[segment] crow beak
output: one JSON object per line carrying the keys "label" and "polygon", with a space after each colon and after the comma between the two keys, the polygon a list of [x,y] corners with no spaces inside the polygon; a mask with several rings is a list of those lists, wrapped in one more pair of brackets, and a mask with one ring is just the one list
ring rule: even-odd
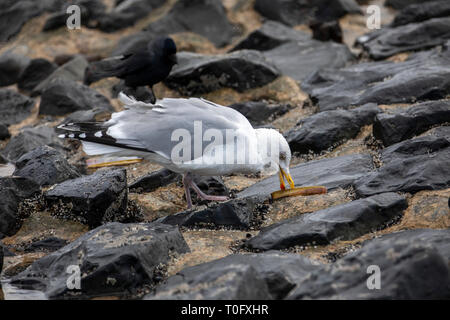
{"label": "crow beak", "polygon": [[178,64],[178,62],[176,54],[173,54],[169,56],[169,60],[175,65],[176,64]]}
{"label": "crow beak", "polygon": [[291,189],[294,189],[295,187],[294,181],[293,181],[292,177],[289,172],[289,169],[286,169],[286,171],[280,166],[279,174],[280,184],[280,188],[281,190],[285,190],[284,178],[288,182]]}

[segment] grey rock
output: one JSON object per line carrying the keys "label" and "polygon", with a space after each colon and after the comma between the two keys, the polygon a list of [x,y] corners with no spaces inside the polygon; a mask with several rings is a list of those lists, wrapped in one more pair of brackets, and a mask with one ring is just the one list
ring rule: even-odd
{"label": "grey rock", "polygon": [[[358,196],[368,196],[380,193],[389,192],[404,192],[415,193],[422,190],[437,190],[449,188],[450,184],[450,147],[445,147],[446,141],[441,141],[433,146],[429,141],[424,143],[423,139],[411,141],[407,140],[395,145],[385,153],[384,157],[385,163],[378,169],[355,181],[355,189]],[[404,150],[408,150],[409,154],[408,156],[403,155]]]}
{"label": "grey rock", "polygon": [[[166,225],[156,224],[131,224],[109,223],[87,233],[68,245],[36,261],[28,268],[13,278],[11,284],[23,288],[44,291],[47,297],[51,299],[72,298],[84,299],[98,296],[111,295],[123,296],[134,293],[144,285],[153,283],[158,281],[158,265],[168,263],[170,254],[176,253],[180,254],[188,252],[189,248],[186,243],[178,228]],[[68,274],[66,270],[70,265],[79,266],[81,273],[81,290],[69,289],[67,285]]]}
{"label": "grey rock", "polygon": [[88,87],[88,86],[66,79],[57,79],[49,83],[42,93],[39,114],[44,115],[51,115],[55,116],[68,114],[76,111],[92,109],[94,106],[98,108],[110,111],[114,111],[108,99],[97,91]]}
{"label": "grey rock", "polygon": [[252,249],[260,250],[283,249],[298,246],[304,246],[313,244],[324,245],[336,240],[352,240],[364,234],[383,227],[388,223],[397,217],[402,214],[403,210],[407,208],[407,202],[405,198],[394,193],[386,193],[363,199],[357,200],[311,213],[303,214],[297,217],[279,222],[262,229],[260,233],[246,242],[246,246]]}
{"label": "grey rock", "polygon": [[32,196],[40,191],[39,185],[28,179],[20,177],[0,177],[0,238],[14,235],[19,230],[21,223],[21,217],[18,216],[19,205],[21,201]]}
{"label": "grey rock", "polygon": [[53,148],[46,146],[41,146],[25,154],[19,158],[15,164],[16,168],[13,175],[27,178],[35,182],[40,186],[48,186],[65,181],[66,180],[80,177],[80,174],[76,168],[70,165],[62,154]]}
{"label": "grey rock", "polygon": [[0,56],[0,87],[4,86],[8,86],[17,83],[24,71],[30,63],[30,58],[12,49],[7,51]]}
{"label": "grey rock", "polygon": [[77,56],[61,66],[57,69],[51,74],[47,78],[34,88],[31,94],[33,96],[40,95],[47,87],[50,84],[54,81],[61,78],[68,80],[77,81],[83,81],[86,68],[88,67],[89,63],[85,57],[81,55]]}
{"label": "grey rock", "polygon": [[33,59],[25,69],[22,74],[18,82],[18,87],[22,90],[31,91],[57,69],[57,65],[54,63],[42,58]]}
{"label": "grey rock", "polygon": [[349,13],[362,13],[357,3],[353,0],[336,0],[332,1],[324,0],[308,0],[304,1],[288,0],[256,0],[254,9],[267,18],[278,21],[291,26],[308,23],[308,22],[313,20],[326,21],[334,20],[343,16]]}
{"label": "grey rock", "polygon": [[302,81],[313,73],[324,68],[340,68],[353,61],[354,57],[346,45],[330,42],[324,42],[311,39],[306,41],[289,42],[268,51],[264,51],[264,56],[276,66],[280,70],[283,75],[289,76],[298,81]]}
{"label": "grey rock", "polygon": [[167,86],[189,96],[195,94],[207,93],[221,88],[228,87],[236,90],[240,92],[267,84],[277,78],[279,74],[278,70],[268,61],[264,57],[260,52],[252,50],[243,50],[223,55],[205,55],[193,53],[183,52],[177,54],[178,60],[178,65],[173,68],[171,73],[165,81]]}
{"label": "grey rock", "polygon": [[16,124],[24,120],[31,115],[31,111],[34,105],[34,100],[26,96],[12,90],[8,89],[0,89],[0,123],[7,125]]}
{"label": "grey rock", "polygon": [[306,154],[311,151],[320,152],[357,136],[363,126],[371,124],[374,120],[376,115],[383,111],[374,104],[368,104],[361,107],[350,110],[333,110],[321,112],[301,120],[297,124],[294,128],[285,133],[286,139],[290,146],[291,151]]}
{"label": "grey rock", "polygon": [[7,126],[2,123],[0,123],[0,140],[4,140],[10,138],[11,135],[10,134],[8,128],[8,126]]}
{"label": "grey rock", "polygon": [[[297,186],[308,186],[321,185],[327,187],[329,191],[338,188],[346,188],[353,185],[353,182],[358,178],[366,176],[373,168],[372,158],[368,155],[362,154],[351,155],[312,161],[295,166],[290,168],[290,172]],[[252,185],[239,193],[238,197],[260,196],[269,198],[272,192],[279,189],[279,183],[278,176],[271,176]]]}
{"label": "grey rock", "polygon": [[432,102],[427,102],[418,104],[401,111],[389,114],[389,113],[378,114],[375,119],[373,129],[373,133],[376,138],[382,141],[385,146],[388,146],[401,141],[411,138],[424,132],[433,126],[450,122],[450,101],[436,101]]}
{"label": "grey rock", "polygon": [[231,51],[235,51],[245,49],[264,51],[272,49],[287,42],[296,41],[302,42],[308,40],[312,37],[305,32],[295,30],[284,25],[284,24],[274,21],[268,20],[260,28],[252,32],[243,40],[236,45]]}
{"label": "grey rock", "polygon": [[239,112],[245,116],[253,126],[260,126],[275,119],[276,118],[281,116],[288,112],[292,107],[291,105],[287,104],[270,104],[265,102],[259,101],[251,101],[247,102],[236,103],[229,106],[229,107]]}
{"label": "grey rock", "polygon": [[0,42],[4,42],[8,41],[20,32],[24,24],[30,20],[30,19],[39,15],[42,13],[38,2],[30,0],[24,1],[14,1],[14,3],[6,4],[6,6],[0,10]]}
{"label": "grey rock", "polygon": [[21,156],[30,151],[40,146],[48,145],[58,150],[62,150],[62,145],[61,141],[57,136],[53,128],[48,127],[44,126],[40,126],[32,128],[25,128],[17,135],[11,138],[9,142],[6,146],[1,152],[5,157],[12,162],[16,162]]}
{"label": "grey rock", "polygon": [[[270,251],[262,254],[234,254],[227,257],[184,269],[177,274],[169,278],[166,283],[157,288],[156,295],[147,295],[144,299],[196,299],[201,298],[210,299],[214,298],[221,299],[235,299],[240,298],[254,299],[260,294],[247,288],[251,283],[243,283],[244,278],[234,277],[234,281],[220,280],[225,275],[230,275],[233,270],[244,270],[251,266],[259,287],[264,289],[264,295],[259,297],[265,299],[282,299],[295,287],[297,282],[308,276],[310,272],[317,269],[319,265],[300,255],[284,253],[277,251]],[[240,289],[234,286],[239,284],[245,286],[245,292],[239,293]],[[207,287],[203,290],[195,286],[201,284]],[[261,279],[266,283],[266,288],[260,281]],[[224,288],[228,284],[234,287]],[[270,296],[265,293],[267,289]],[[221,289],[226,291],[221,293]]]}
{"label": "grey rock", "polygon": [[218,47],[222,47],[229,43],[234,35],[238,34],[234,27],[229,21],[226,14],[225,8],[220,0],[179,0],[164,17],[150,24],[144,29],[156,35],[164,35],[187,31],[199,34],[207,38]]}
{"label": "grey rock", "polygon": [[415,22],[419,22],[427,20],[432,18],[450,16],[450,2],[443,0],[437,0],[439,1],[434,1],[422,3],[412,4],[406,7],[398,14],[396,16],[392,24],[393,27],[404,25]]}
{"label": "grey rock", "polygon": [[313,101],[318,105],[321,111],[331,110],[339,108],[348,108],[363,105],[367,103],[387,104],[402,103],[408,103],[427,100],[436,100],[444,98],[450,93],[450,49],[441,51],[435,50],[413,54],[405,62],[392,62],[388,61],[361,63],[338,70],[334,69],[323,69],[313,74],[302,82],[302,89],[308,93]]}
{"label": "grey rock", "polygon": [[126,213],[128,194],[126,174],[125,169],[106,169],[97,171],[93,174],[66,181],[56,185],[47,191],[44,195],[47,205],[55,216],[72,219],[89,225],[92,229],[104,223],[113,221],[126,222],[127,217]]}
{"label": "grey rock", "polygon": [[[335,263],[314,271],[308,277],[297,283],[297,288],[289,293],[288,299],[369,299],[386,300],[409,299],[450,299],[450,293],[449,261],[450,255],[450,230],[417,229],[384,235],[378,238],[365,242],[361,249],[349,254]],[[371,275],[368,271],[369,266],[378,266],[381,273],[381,285],[380,289],[369,290],[367,284]],[[374,273],[373,269],[369,272]]]}
{"label": "grey rock", "polygon": [[415,4],[434,1],[435,0],[386,0],[385,5],[386,6],[391,7],[398,10],[401,9],[405,8],[410,5]]}
{"label": "grey rock", "polygon": [[370,57],[376,60],[384,59],[391,56],[402,52],[427,49],[433,47],[444,44],[450,37],[450,17],[435,18],[418,23],[411,23],[396,27],[387,27],[382,29],[382,31],[378,30],[373,34],[364,35],[357,39],[357,43],[361,45],[369,53]]}
{"label": "grey rock", "polygon": [[204,227],[227,227],[239,229],[247,229],[249,228],[254,217],[254,212],[261,201],[256,197],[248,197],[243,199],[233,199],[223,202],[210,204],[206,207],[185,211],[167,216],[158,220],[160,223],[189,227],[203,226]]}

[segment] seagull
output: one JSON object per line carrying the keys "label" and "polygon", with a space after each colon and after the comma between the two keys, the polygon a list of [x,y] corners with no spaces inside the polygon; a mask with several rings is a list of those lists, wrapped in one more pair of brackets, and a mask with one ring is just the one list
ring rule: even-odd
{"label": "seagull", "polygon": [[285,190],[285,180],[292,190],[295,186],[289,170],[291,151],[285,138],[275,129],[262,128],[254,129],[245,116],[233,109],[201,98],[167,98],[157,100],[155,104],[138,101],[133,97],[120,92],[119,99],[124,105],[125,110],[111,114],[111,119],[105,122],[84,122],[63,124],[57,127],[66,131],[60,138],[79,139],[86,154],[90,156],[99,155],[110,155],[122,157],[137,157],[151,161],[182,175],[188,209],[192,209],[191,188],[203,199],[214,201],[224,201],[229,199],[225,196],[214,196],[203,193],[193,180],[193,175],[210,176],[244,173],[245,174],[260,173],[264,175],[279,174],[280,189]]}
{"label": "seagull", "polygon": [[116,77],[124,80],[126,86],[132,89],[135,93],[138,86],[149,86],[153,96],[153,103],[155,99],[153,91],[153,85],[167,78],[173,67],[177,62],[176,54],[177,50],[176,45],[172,38],[168,37],[159,37],[148,43],[147,46],[137,51],[120,56],[112,57],[90,64],[85,71],[84,84],[88,85],[107,77]]}

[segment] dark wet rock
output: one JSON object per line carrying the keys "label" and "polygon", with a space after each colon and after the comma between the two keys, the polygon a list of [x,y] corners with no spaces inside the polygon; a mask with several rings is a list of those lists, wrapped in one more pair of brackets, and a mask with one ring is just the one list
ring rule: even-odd
{"label": "dark wet rock", "polygon": [[58,150],[62,150],[62,142],[57,136],[53,128],[42,126],[38,127],[30,128],[25,128],[17,135],[11,138],[11,139],[4,149],[0,152],[9,160],[15,162],[23,155],[32,150],[40,146],[48,145]]}
{"label": "dark wet rock", "polygon": [[368,104],[364,106],[350,110],[333,110],[318,113],[299,121],[296,126],[285,134],[286,139],[290,146],[291,151],[306,154],[311,151],[320,152],[357,136],[363,126],[370,124],[374,121],[376,115],[383,111],[374,104]]}
{"label": "dark wet rock", "polygon": [[19,230],[21,223],[21,218],[18,214],[19,206],[20,202],[27,198],[29,198],[40,191],[39,185],[28,179],[20,177],[0,177],[0,238],[14,235]]}
{"label": "dark wet rock", "polygon": [[422,3],[413,4],[406,7],[400,12],[396,16],[392,24],[393,27],[404,25],[415,22],[419,22],[427,20],[433,18],[450,16],[450,2],[444,0],[435,1]]}
{"label": "dark wet rock", "polygon": [[311,36],[304,32],[295,30],[291,28],[287,27],[283,24],[275,21],[267,21],[258,29],[249,34],[246,38],[237,44],[231,51],[247,49],[263,51],[270,50],[284,43],[292,41],[305,41],[311,38]]}
{"label": "dark wet rock", "polygon": [[229,106],[231,108],[238,111],[246,117],[253,126],[259,126],[273,120],[278,117],[283,115],[289,111],[293,107],[288,104],[270,104],[265,102],[259,101],[250,101],[248,102],[236,103]]}
{"label": "dark wet rock", "polygon": [[3,247],[1,243],[0,246],[0,273],[2,272],[3,264],[4,256]]}
{"label": "dark wet rock", "polygon": [[[389,163],[394,161],[398,159],[406,159],[414,156],[428,154],[432,154],[440,151],[450,147],[450,130],[446,130],[449,132],[444,136],[440,136],[441,131],[437,130],[428,135],[409,140],[404,141],[393,145],[386,148],[380,151],[381,159],[384,163]],[[450,129],[448,126],[447,129]]]}
{"label": "dark wet rock", "polygon": [[[355,180],[366,175],[372,170],[373,166],[372,158],[368,155],[362,154],[351,155],[312,161],[289,168],[296,186],[308,186],[321,185],[327,187],[329,191],[338,188],[346,188],[352,185]],[[259,196],[270,197],[271,193],[279,189],[279,183],[278,176],[275,175],[258,182],[237,194],[240,198],[259,195]]]}
{"label": "dark wet rock", "polygon": [[68,244],[67,240],[55,237],[50,237],[45,239],[33,242],[27,246],[26,245],[25,251],[27,252],[44,251],[48,251],[52,252],[58,250]]}
{"label": "dark wet rock", "polygon": [[437,51],[432,50],[414,54],[404,62],[392,62],[388,61],[378,62],[371,62],[358,64],[338,70],[332,69],[323,69],[313,74],[302,82],[302,89],[308,93],[313,101],[317,103],[321,111],[357,106],[372,102],[379,104],[407,103],[426,100],[436,100],[444,98],[450,93],[450,50]]}
{"label": "dark wet rock", "polygon": [[145,30],[157,35],[164,35],[187,31],[199,34],[207,38],[218,47],[222,47],[229,43],[236,32],[233,25],[229,21],[227,17],[225,8],[220,0],[181,0],[176,2],[170,11],[162,18],[150,24]]}
{"label": "dark wet rock", "polygon": [[54,184],[62,182],[69,179],[80,177],[80,174],[76,168],[70,165],[62,154],[53,148],[46,146],[41,146],[25,154],[19,158],[15,164],[16,168],[13,175],[27,178],[35,182],[41,186],[50,186]]}
{"label": "dark wet rock", "polygon": [[401,52],[427,49],[433,47],[444,44],[450,37],[450,17],[432,19],[418,23],[413,23],[393,28],[387,27],[376,31],[372,34],[363,35],[357,39],[357,43],[361,45],[369,53],[370,57],[376,60],[384,59]]}
{"label": "dark wet rock", "polygon": [[290,0],[256,0],[255,5],[255,10],[268,19],[279,21],[287,25],[293,26],[301,24],[305,24],[312,20],[328,21],[337,19],[349,13],[362,13],[357,3],[353,0],[336,0],[332,1],[324,0],[308,0],[304,1]]}
{"label": "dark wet rock", "polygon": [[[108,223],[87,233],[68,245],[36,261],[27,269],[13,278],[11,283],[22,288],[44,291],[50,299],[71,298],[88,298],[107,295],[122,296],[134,293],[145,285],[154,283],[159,280],[159,266],[168,262],[171,254],[180,254],[188,252],[189,248],[177,227],[155,223],[151,224],[132,224]],[[71,265],[79,267],[81,278],[80,289],[68,289],[67,282],[70,273],[66,270]]]}
{"label": "dark wet rock", "polygon": [[52,214],[58,217],[72,219],[88,225],[89,227],[94,228],[104,223],[113,221],[126,222],[127,216],[126,212],[128,195],[126,173],[126,169],[105,169],[97,171],[93,174],[70,180],[67,180],[49,189],[44,195],[47,204]]}
{"label": "dark wet rock", "polygon": [[[380,299],[384,300],[407,299],[450,299],[450,291],[449,265],[450,257],[450,230],[417,229],[388,234],[366,242],[361,249],[349,254],[335,263],[313,271],[308,277],[298,283],[298,287],[289,294],[288,299]],[[374,275],[373,269],[368,272],[368,266],[378,266],[381,273],[380,289],[368,289],[367,283],[374,283],[368,278]]]}
{"label": "dark wet rock", "polygon": [[392,113],[388,113],[378,114],[374,122],[373,133],[376,138],[382,141],[385,146],[388,146],[406,139],[409,139],[426,131],[433,126],[450,122],[450,101],[436,101],[434,102],[427,102],[415,105],[407,109]]}
{"label": "dark wet rock", "polygon": [[196,210],[189,210],[171,215],[160,219],[158,221],[166,224],[190,227],[200,226],[213,227],[229,227],[241,229],[248,229],[252,222],[257,205],[261,202],[257,197],[249,197],[242,199],[234,199],[224,202],[214,203]]}
{"label": "dark wet rock", "polygon": [[[144,299],[281,299],[287,295],[297,282],[304,278],[312,271],[319,267],[308,259],[299,255],[285,253],[277,251],[271,251],[266,253],[256,254],[235,254],[216,260],[184,269],[168,279],[166,283],[158,287],[155,295],[151,294],[144,297]],[[238,274],[233,275],[236,270]],[[256,287],[251,288],[252,284]],[[263,290],[261,293],[256,291]]]}
{"label": "dark wet rock", "polygon": [[98,28],[103,31],[108,32],[113,32],[133,25],[140,19],[146,16],[150,13],[155,9],[159,7],[167,1],[165,0],[127,0],[129,1],[124,1],[117,5],[112,11],[102,15],[98,20]]}
{"label": "dark wet rock", "polygon": [[[425,141],[422,137],[417,140],[408,140],[393,146],[383,153],[386,161],[379,169],[355,181],[355,187],[357,195],[362,196],[368,196],[380,193],[389,192],[405,192],[414,193],[423,190],[436,190],[445,189],[450,187],[450,147],[445,147],[446,141]],[[406,149],[410,154],[405,156],[404,152]]]}
{"label": "dark wet rock", "polygon": [[16,124],[26,119],[30,115],[34,105],[34,100],[15,91],[8,89],[0,89],[0,123],[7,125]]}
{"label": "dark wet rock", "polygon": [[174,172],[167,169],[163,169],[156,171],[142,177],[136,180],[136,181],[129,185],[129,189],[135,191],[133,190],[138,190],[142,192],[150,192],[154,191],[159,188],[169,184],[176,181],[180,178],[179,174]]}
{"label": "dark wet rock", "polygon": [[55,116],[59,115],[63,115],[77,111],[84,110],[88,110],[94,107],[112,111],[113,109],[109,102],[109,100],[97,91],[87,86],[70,80],[63,79],[59,79],[50,83],[42,93],[39,114],[44,115],[51,115]]}
{"label": "dark wet rock", "polygon": [[83,81],[86,67],[88,67],[89,63],[85,57],[81,55],[79,55],[74,58],[57,69],[49,76],[32,90],[32,96],[40,95],[50,84],[61,79],[76,81]]}
{"label": "dark wet rock", "polygon": [[309,25],[313,32],[313,38],[317,40],[324,41],[333,41],[339,43],[343,43],[342,30],[338,21],[334,19],[334,21],[325,22],[317,21],[312,21]]}
{"label": "dark wet rock", "polygon": [[18,82],[18,87],[22,90],[31,91],[57,69],[57,65],[54,63],[42,58],[33,59],[23,72]]}
{"label": "dark wet rock", "polygon": [[6,42],[19,33],[25,23],[26,23],[32,18],[39,15],[42,12],[39,7],[38,1],[29,0],[27,1],[16,1],[8,5],[0,10],[0,42]]}
{"label": "dark wet rock", "polygon": [[434,1],[435,0],[386,0],[385,5],[386,6],[391,7],[398,10],[401,9],[402,9],[410,5],[415,4]]}
{"label": "dark wet rock", "polygon": [[218,195],[229,196],[229,191],[227,187],[225,185],[222,179],[218,176],[198,176],[194,175],[193,178],[194,183],[196,183],[199,188],[205,193],[211,195]]}
{"label": "dark wet rock", "polygon": [[24,71],[30,63],[30,58],[12,50],[8,50],[0,56],[0,87],[4,86],[8,86],[16,83],[20,78]]}
{"label": "dark wet rock", "polygon": [[92,27],[97,25],[95,21],[99,18],[105,14],[106,8],[105,4],[99,0],[73,0],[68,3],[65,3],[59,7],[61,9],[49,16],[44,25],[43,31],[48,31],[56,29],[61,27],[65,27],[68,19],[72,13],[67,13],[67,8],[71,5],[77,5],[80,9],[80,23],[85,26]]}
{"label": "dark wet rock", "polygon": [[11,135],[10,134],[8,128],[8,126],[7,126],[2,123],[0,123],[0,140],[4,140],[10,138]]}
{"label": "dark wet rock", "polygon": [[385,193],[368,198],[354,201],[315,212],[311,213],[303,214],[297,217],[279,222],[262,229],[260,233],[246,242],[246,246],[254,250],[260,250],[283,249],[298,246],[315,244],[322,245],[328,244],[336,240],[352,240],[364,234],[380,228],[400,215],[407,206],[407,202],[405,198],[395,193]]}
{"label": "dark wet rock", "polygon": [[289,76],[298,81],[302,81],[316,71],[326,68],[339,68],[343,67],[348,63],[355,59],[346,45],[330,42],[323,42],[311,39],[306,41],[289,42],[273,49],[264,52],[264,56],[270,61],[280,70],[283,75]]}
{"label": "dark wet rock", "polygon": [[205,93],[225,87],[232,88],[240,92],[253,88],[262,86],[276,79],[279,75],[278,70],[268,61],[264,57],[260,52],[252,50],[242,50],[224,55],[217,55],[213,56],[184,52],[177,54],[178,60],[178,65],[174,67],[169,77],[165,80],[165,84],[169,87],[177,90],[181,93],[189,96],[195,94]]}

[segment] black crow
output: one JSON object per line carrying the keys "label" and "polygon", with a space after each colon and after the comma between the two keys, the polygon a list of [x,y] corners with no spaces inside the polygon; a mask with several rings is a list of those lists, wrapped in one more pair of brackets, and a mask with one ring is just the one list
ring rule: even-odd
{"label": "black crow", "polygon": [[[108,58],[101,61],[92,63],[86,70],[85,74],[84,83],[88,85],[107,77],[116,77],[124,80],[126,86],[136,91],[136,88],[142,86],[149,86],[153,93],[153,85],[165,79],[169,74],[172,68],[177,62],[176,53],[177,49],[174,41],[168,37],[161,37],[152,41],[144,48],[136,52],[117,57]],[[153,94],[153,104],[155,99]]]}

